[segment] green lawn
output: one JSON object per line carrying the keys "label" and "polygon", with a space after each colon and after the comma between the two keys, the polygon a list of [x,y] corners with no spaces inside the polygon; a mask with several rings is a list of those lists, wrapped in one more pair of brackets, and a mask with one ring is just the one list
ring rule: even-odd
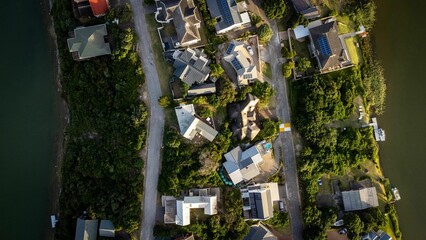
{"label": "green lawn", "polygon": [[350,37],[352,38],[347,38],[345,39],[345,43],[349,52],[350,57],[353,64],[362,64],[363,62],[361,48],[356,46],[358,42],[357,38],[355,37]]}
{"label": "green lawn", "polygon": [[[158,35],[157,28],[161,26],[155,20],[153,14],[147,14],[145,17],[148,24],[148,31],[150,32],[150,36],[152,44],[155,61],[156,66],[159,77],[160,82],[160,86],[163,94],[171,96],[171,91],[169,86],[169,82],[173,74],[173,69],[172,65],[164,60],[163,55],[163,51],[160,40]],[[146,80],[149,81],[149,79]]]}
{"label": "green lawn", "polygon": [[269,63],[264,62],[262,67],[262,71],[263,75],[270,79],[272,79],[272,71],[271,67]]}
{"label": "green lawn", "polygon": [[336,17],[338,24],[338,34],[343,34],[347,33],[354,32],[356,27],[354,23],[350,20],[348,16],[338,16]]}

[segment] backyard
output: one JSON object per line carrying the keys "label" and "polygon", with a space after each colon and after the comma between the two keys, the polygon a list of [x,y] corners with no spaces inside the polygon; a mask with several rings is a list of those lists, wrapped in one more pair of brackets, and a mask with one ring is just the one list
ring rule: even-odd
{"label": "backyard", "polygon": [[350,57],[353,64],[361,64],[363,63],[362,54],[361,50],[358,44],[358,40],[357,37],[350,37],[352,38],[347,38],[345,39],[345,43],[349,52]]}

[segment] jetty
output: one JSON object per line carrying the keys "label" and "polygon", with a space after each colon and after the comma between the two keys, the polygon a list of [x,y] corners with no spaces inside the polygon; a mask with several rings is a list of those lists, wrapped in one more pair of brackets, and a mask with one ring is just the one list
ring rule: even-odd
{"label": "jetty", "polygon": [[371,126],[372,126],[374,130],[374,136],[376,141],[385,141],[385,131],[382,129],[378,127],[377,118],[371,118],[372,121],[373,122],[368,125]]}

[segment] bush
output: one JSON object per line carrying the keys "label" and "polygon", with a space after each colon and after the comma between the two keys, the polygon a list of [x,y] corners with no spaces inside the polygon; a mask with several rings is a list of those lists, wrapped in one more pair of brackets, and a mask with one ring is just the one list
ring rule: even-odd
{"label": "bush", "polygon": [[165,108],[171,107],[173,103],[173,101],[171,97],[166,95],[164,96],[162,96],[158,99],[159,105]]}
{"label": "bush", "polygon": [[283,64],[282,68],[283,74],[284,77],[287,78],[291,77],[291,76],[293,72],[294,67],[295,69],[295,63],[292,61],[287,61],[287,62]]}
{"label": "bush", "polygon": [[260,16],[254,13],[250,12],[250,16],[251,22],[253,26],[256,26],[257,24],[262,22],[262,20]]}
{"label": "bush", "polygon": [[287,213],[279,211],[280,212],[275,211],[273,217],[265,221],[265,223],[275,228],[283,228],[288,226],[290,221]]}
{"label": "bush", "polygon": [[273,32],[269,25],[265,23],[260,26],[257,32],[258,32],[258,37],[261,44],[263,44],[268,43],[271,39],[273,35]]}
{"label": "bush", "polygon": [[307,58],[303,58],[299,59],[297,66],[298,64],[298,70],[302,72],[306,72],[307,70],[311,68],[311,61]]}
{"label": "bush", "polygon": [[262,83],[258,81],[255,81],[253,85],[251,87],[251,93],[257,97],[258,97],[261,103],[268,104],[271,97],[273,96],[274,92],[274,91],[272,87],[269,83],[265,82]]}
{"label": "bush", "polygon": [[289,51],[291,50],[286,47],[283,47],[282,49],[282,53],[283,57],[289,60],[293,59],[296,55],[296,52],[293,50]]}
{"label": "bush", "polygon": [[217,64],[210,64],[210,70],[211,68],[210,77],[217,78],[221,76],[224,72],[224,70],[221,65]]}
{"label": "bush", "polygon": [[270,19],[283,18],[284,15],[286,11],[286,5],[284,0],[264,0],[262,6],[265,12],[266,16]]}

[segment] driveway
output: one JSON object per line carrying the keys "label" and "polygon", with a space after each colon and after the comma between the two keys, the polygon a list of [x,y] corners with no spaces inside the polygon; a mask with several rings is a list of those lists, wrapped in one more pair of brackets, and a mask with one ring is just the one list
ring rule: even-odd
{"label": "driveway", "polygon": [[142,207],[142,215],[141,232],[140,236],[142,240],[149,240],[153,239],[153,228],[155,223],[157,196],[158,194],[157,189],[161,158],[160,157],[164,127],[164,115],[163,110],[159,105],[157,100],[162,95],[157,70],[155,64],[150,36],[145,19],[146,10],[141,0],[130,0],[134,19],[135,29],[138,35],[140,47],[139,48],[139,56],[141,56],[142,65],[145,76],[150,102],[149,106],[150,112],[148,127],[147,152],[145,168],[145,177]]}
{"label": "driveway", "polygon": [[[282,151],[282,158],[284,161],[284,170],[288,211],[290,216],[292,231],[292,240],[302,240],[303,221],[301,211],[301,204],[298,178],[298,174],[292,132],[284,132],[279,134],[279,141],[281,141]],[[269,59],[272,71],[272,79],[276,94],[277,100],[277,114],[282,122],[290,122],[290,108],[288,98],[286,82],[283,76],[282,69],[282,64],[284,60],[281,55],[281,44],[279,36],[279,32],[275,21],[271,22],[271,27],[274,33],[274,34],[267,48],[269,56]]]}

